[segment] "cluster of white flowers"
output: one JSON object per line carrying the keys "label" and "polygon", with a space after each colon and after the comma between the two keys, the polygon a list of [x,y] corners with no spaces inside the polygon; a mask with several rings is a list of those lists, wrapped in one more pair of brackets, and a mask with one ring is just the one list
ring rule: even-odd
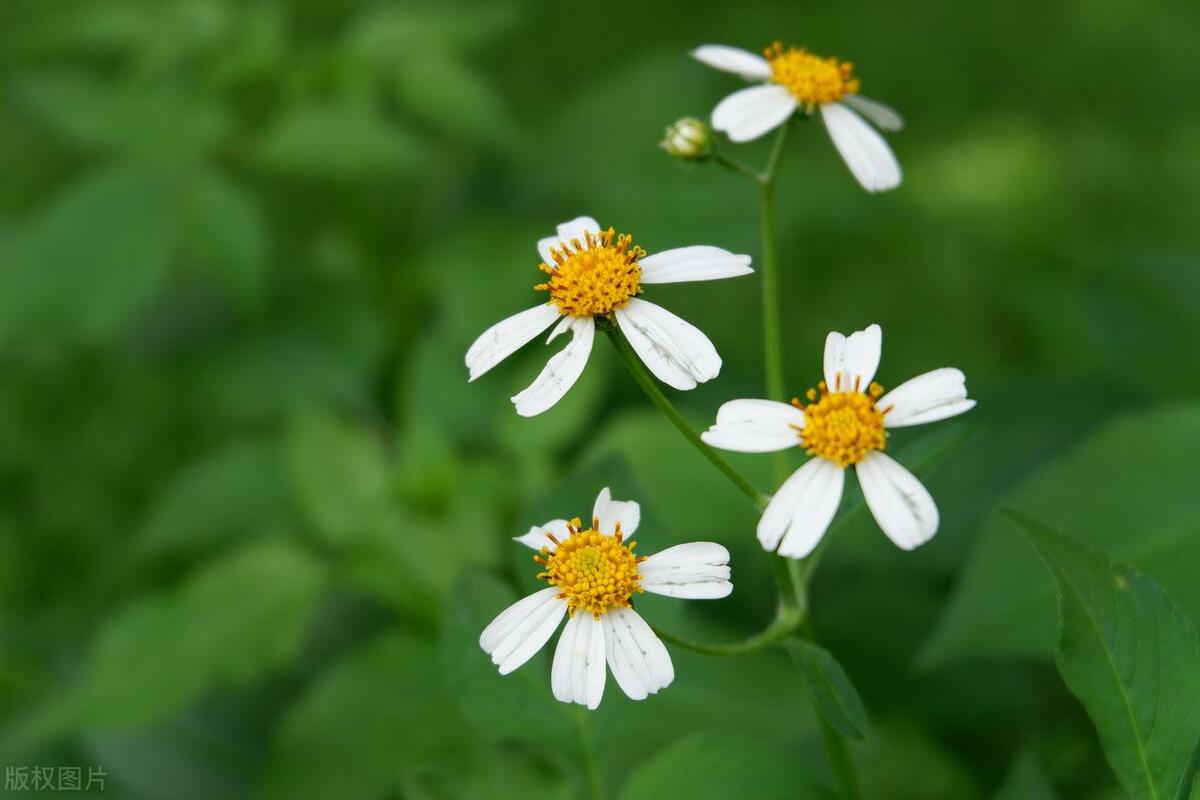
{"label": "cluster of white flowers", "polygon": [[[808,557],[826,532],[840,504],[847,467],[854,466],[866,503],[882,531],[898,546],[908,551],[931,539],[938,527],[938,509],[925,487],[886,453],[888,430],[944,419],[972,409],[961,370],[943,367],[912,378],[888,392],[874,380],[881,356],[882,332],[877,324],[847,336],[832,331],[825,341],[823,381],[790,404],[766,399],[736,399],[723,404],[702,440],[715,449],[757,453],[799,447],[812,457],[782,484],[766,506],[756,531],[763,548],[793,559]],[[479,643],[504,675],[519,667],[539,651],[568,615],[552,661],[551,686],[556,698],[594,708],[600,703],[608,668],[626,695],[640,700],[671,684],[675,673],[665,645],[633,607],[633,597],[643,591],[690,599],[720,599],[732,592],[727,548],[712,542],[683,543],[648,557],[633,554],[641,509],[635,501],[614,501],[606,487],[597,500],[589,523],[556,518],[515,539],[537,551],[538,577],[550,585],[505,609],[482,633]],[[471,382],[552,326],[547,342],[570,330],[572,340],[550,359],[535,381],[512,399],[519,415],[539,415],[559,401],[582,374],[592,347],[598,320],[615,330],[659,381],[683,391],[717,377],[723,363],[710,339],[696,327],[640,295],[645,285],[723,279],[751,274],[750,257],[707,245],[691,245],[649,255],[629,236],[581,215],[537,243],[548,301],[500,321],[478,337],[465,356]],[[776,43],[761,56],[723,45],[700,46],[691,54],[703,63],[762,84],[727,96],[712,112],[712,126],[736,143],[755,139],[782,124],[798,111],[819,110],[834,144],[861,185],[870,192],[895,188],[901,181],[900,167],[886,142],[862,117],[884,130],[898,130],[903,122],[894,110],[860,96],[851,65]],[[703,122],[687,118],[669,130],[662,147],[683,159],[707,158],[710,146]]]}

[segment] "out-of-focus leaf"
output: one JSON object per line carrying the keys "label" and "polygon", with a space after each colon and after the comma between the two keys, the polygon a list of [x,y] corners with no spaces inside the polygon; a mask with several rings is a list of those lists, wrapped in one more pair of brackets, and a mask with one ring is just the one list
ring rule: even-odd
{"label": "out-of-focus leaf", "polygon": [[512,122],[500,99],[485,77],[469,67],[460,58],[441,50],[423,52],[403,62],[397,67],[396,82],[398,98],[402,107],[423,119],[428,125],[442,131],[488,142],[504,141],[512,135]]}
{"label": "out-of-focus leaf", "polygon": [[364,430],[336,417],[312,411],[301,413],[294,418],[287,439],[287,463],[293,489],[298,504],[316,531],[332,544],[343,544],[363,536],[365,526],[381,509],[388,477],[388,466],[377,442]]}
{"label": "out-of-focus leaf", "polygon": [[787,648],[795,665],[804,678],[817,709],[831,726],[851,739],[861,739],[865,734],[867,723],[866,712],[858,693],[839,663],[826,649],[810,641],[794,639],[787,642]]}
{"label": "out-of-focus leaf", "polygon": [[272,329],[207,353],[197,366],[194,376],[194,393],[207,398],[212,410],[234,419],[267,417],[272,418],[316,405],[331,404],[337,406],[360,407],[365,400],[367,377],[361,369],[328,341],[312,331],[278,322]]}
{"label": "out-of-focus leaf", "polygon": [[975,777],[966,765],[913,720],[878,721],[869,735],[855,750],[854,757],[861,781],[861,797],[866,798],[887,798],[891,800],[960,800],[982,796]]}
{"label": "out-of-focus leaf", "polygon": [[122,729],[164,719],[187,707],[205,691],[241,685],[293,659],[324,581],[321,567],[304,552],[282,540],[253,543],[203,568],[171,595],[138,601],[121,611],[102,628],[81,682],[52,716],[53,724],[90,729]]}
{"label": "out-of-focus leaf", "polygon": [[140,549],[148,555],[182,554],[192,555],[229,539],[248,539],[279,529],[287,519],[287,486],[283,478],[283,462],[276,443],[270,440],[244,440],[223,445],[186,466],[168,482],[149,511],[138,538]]}
{"label": "out-of-focus leaf", "polygon": [[1049,783],[1035,756],[1026,750],[1019,755],[1011,766],[1003,784],[994,796],[992,800],[1057,800],[1058,796]]}
{"label": "out-of-focus leaf", "polygon": [[12,242],[0,258],[4,262],[5,284],[0,296],[0,341],[16,337],[79,338],[88,340],[108,336],[129,325],[165,285],[175,225],[170,181],[162,172],[117,164],[90,173],[61,192],[29,224],[22,238]]}
{"label": "out-of-focus leaf", "polygon": [[[574,732],[569,720],[570,706],[558,702],[551,696],[547,654],[543,652],[509,675],[502,677],[478,644],[480,633],[500,613],[518,599],[515,592],[485,573],[469,573],[458,582],[447,607],[440,643],[442,664],[464,713],[486,736],[523,739],[542,747],[573,747]],[[558,638],[552,637],[548,650]]]}
{"label": "out-of-focus leaf", "polygon": [[548,768],[541,753],[535,756],[507,747],[497,747],[457,759],[440,769],[431,769],[405,782],[403,796],[406,800],[481,800],[573,800],[578,797],[576,783],[555,770]]}
{"label": "out-of-focus leaf", "polygon": [[244,308],[256,308],[261,304],[266,283],[269,253],[267,226],[255,197],[240,186],[216,171],[200,171],[193,176],[186,188],[181,245],[192,261],[212,275]]}
{"label": "out-of-focus leaf", "polygon": [[210,101],[187,93],[180,86],[173,84],[102,83],[84,72],[47,72],[23,76],[14,85],[14,100],[57,135],[81,148],[114,152],[127,155],[177,161],[196,159],[210,152],[224,141],[231,131],[232,122],[226,110]]}
{"label": "out-of-focus leaf", "polygon": [[433,647],[406,634],[394,633],[383,636],[352,653],[319,676],[287,714],[277,732],[260,794],[266,796],[308,800],[372,800],[396,792],[406,772],[448,756],[462,760],[475,746],[469,728],[457,713],[455,700],[447,691]]}
{"label": "out-of-focus leaf", "polygon": [[1034,547],[1057,582],[1060,626],[1056,663],[1065,683],[1086,709],[1096,727],[1106,755],[1124,790],[1135,800],[1182,800],[1188,795],[1200,734],[1200,634],[1185,612],[1157,584],[1139,572],[1113,565],[1100,551],[1019,514],[1008,516]]}
{"label": "out-of-focus leaf", "polygon": [[[1195,453],[1200,451],[1200,406],[1179,405],[1127,415],[1106,425],[1023,482],[1003,504],[1058,527],[1079,532],[1080,536],[1158,580],[1191,614],[1200,614],[1200,586],[1191,567],[1200,560],[1200,495],[1193,490]],[[1036,558],[1005,522],[992,518],[962,572],[956,591],[920,657],[928,665],[966,657],[991,656],[1049,656],[1053,642],[1053,584],[1040,568]]]}
{"label": "out-of-focus leaf", "polygon": [[268,169],[305,177],[342,180],[355,180],[383,178],[416,171],[425,164],[424,149],[421,143],[407,131],[365,107],[353,106],[317,106],[294,109],[275,121],[262,136],[257,147],[257,159]]}
{"label": "out-of-focus leaf", "polygon": [[685,737],[647,758],[629,776],[619,794],[620,800],[658,800],[677,797],[692,800],[805,800],[832,797],[829,793],[792,753],[774,742],[745,736],[704,732]]}
{"label": "out-of-focus leaf", "polygon": [[351,22],[346,38],[348,50],[356,56],[381,65],[393,64],[410,57],[414,50],[420,53],[433,49],[458,50],[500,36],[516,21],[515,7],[506,3],[409,2],[400,6],[380,5],[368,7]]}

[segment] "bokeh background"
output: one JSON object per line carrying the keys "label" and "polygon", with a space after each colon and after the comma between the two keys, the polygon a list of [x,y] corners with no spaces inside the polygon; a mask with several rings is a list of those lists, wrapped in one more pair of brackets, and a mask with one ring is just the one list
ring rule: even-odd
{"label": "bokeh background", "polygon": [[[720,641],[753,632],[772,615],[769,564],[753,538],[754,510],[651,409],[602,340],[582,381],[557,408],[533,420],[517,418],[507,398],[529,382],[553,350],[536,343],[470,386],[461,358],[486,326],[536,302],[536,240],[565,218],[590,213],[654,250],[704,242],[759,256],[756,189],[714,166],[675,163],[655,146],[667,122],[707,111],[739,82],[689,61],[688,48],[715,41],[756,49],[777,38],[855,61],[866,93],[900,108],[909,126],[891,139],[906,173],[899,191],[870,197],[853,182],[818,123],[800,124],[787,153],[779,190],[788,384],[798,394],[818,380],[824,332],[883,324],[885,386],[943,364],[964,368],[979,408],[962,420],[895,434],[892,448],[930,485],[944,516],[938,537],[913,555],[893,548],[849,495],[813,589],[813,625],[864,695],[872,729],[853,754],[868,798],[1120,798],[1088,720],[1053,671],[1053,587],[1029,547],[993,510],[1016,507],[1149,572],[1194,616],[1200,615],[1200,402],[1200,65],[1195,54],[1200,5],[1094,0],[835,4],[771,1],[646,3],[5,0],[0,22],[0,765],[100,765],[108,798],[582,798],[589,759],[612,797],[824,797],[830,783],[812,710],[796,671],[779,652],[726,661],[675,650],[676,684],[642,704],[626,700],[611,681],[601,711],[590,715],[552,701],[544,658],[501,680],[475,643],[481,626],[535,580],[528,553],[507,539],[548,518],[587,514],[600,487],[642,501],[644,550],[712,538],[733,549],[735,594],[715,604],[638,600],[643,615],[665,629]],[[675,400],[699,427],[725,398],[762,395],[757,278],[653,288],[654,297],[709,333],[726,361],[720,378]],[[767,458],[734,461],[768,490]],[[735,149],[748,162],[765,158],[762,144]]]}

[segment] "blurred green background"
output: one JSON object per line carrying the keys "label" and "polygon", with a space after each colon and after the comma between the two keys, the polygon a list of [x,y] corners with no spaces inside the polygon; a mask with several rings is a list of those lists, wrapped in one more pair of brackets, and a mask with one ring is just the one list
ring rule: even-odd
{"label": "blurred green background", "polygon": [[[1024,510],[1146,571],[1200,617],[1200,495],[1196,494],[1200,425],[1200,65],[1195,56],[1200,4],[1084,0],[909,4],[450,2],[4,0],[0,27],[0,765],[102,765],[107,798],[581,798],[584,761],[597,758],[609,797],[822,797],[830,784],[812,711],[799,678],[782,653],[724,660],[673,650],[678,680],[648,702],[628,702],[611,680],[600,712],[588,715],[551,699],[544,658],[501,680],[477,645],[478,631],[535,580],[528,553],[507,539],[548,518],[588,514],[599,487],[643,502],[642,548],[712,538],[732,548],[735,594],[719,603],[638,602],[652,624],[717,641],[751,632],[771,618],[769,563],[753,538],[754,510],[648,406],[601,340],[584,377],[559,406],[532,421],[516,417],[507,398],[529,382],[553,350],[534,344],[469,387],[461,356],[487,325],[537,302],[536,240],[566,218],[589,213],[654,250],[704,242],[759,256],[755,187],[713,166],[674,163],[656,147],[665,125],[684,114],[703,116],[740,82],[690,61],[687,49],[711,41],[757,49],[777,38],[855,61],[866,95],[895,105],[909,124],[891,139],[906,173],[900,190],[876,197],[860,191],[817,123],[801,124],[785,158],[780,197],[788,387],[798,394],[818,380],[824,332],[883,324],[885,386],[944,364],[963,368],[979,408],[958,421],[895,434],[892,447],[928,483],[943,512],[939,536],[911,556],[891,546],[851,495],[814,586],[813,625],[865,696],[872,730],[854,753],[867,798],[1120,798],[1088,720],[1053,671],[1053,585],[1024,541],[992,515],[997,505]],[[762,395],[757,280],[653,288],[653,297],[706,330],[726,361],[720,378],[676,400],[699,427],[726,398]],[[767,490],[767,458],[733,460]],[[736,149],[748,161],[766,157],[762,142]]]}

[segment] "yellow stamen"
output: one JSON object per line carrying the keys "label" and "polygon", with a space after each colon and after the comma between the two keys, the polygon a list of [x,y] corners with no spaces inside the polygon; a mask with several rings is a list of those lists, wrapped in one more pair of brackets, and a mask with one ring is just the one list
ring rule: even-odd
{"label": "yellow stamen", "polygon": [[559,542],[556,551],[550,554],[548,547],[543,547],[534,560],[545,568],[537,577],[561,589],[560,597],[567,601],[569,615],[580,609],[591,612],[596,618],[611,609],[632,607],[630,600],[633,594],[642,592],[637,565],[643,558],[633,554],[636,542],[623,543],[619,523],[614,536],[604,535],[593,529],[581,530],[581,522],[577,517],[568,524],[570,535],[565,541]]}
{"label": "yellow stamen", "polygon": [[805,413],[805,425],[798,433],[802,445],[808,454],[822,457],[843,467],[859,463],[871,450],[886,450],[886,432],[884,428],[884,417],[892,408],[878,409],[875,403],[885,390],[878,383],[872,382],[865,393],[857,390],[831,393],[823,380],[816,389],[809,389],[806,395],[810,403],[805,405],[797,397],[791,403]]}
{"label": "yellow stamen", "polygon": [[549,291],[551,300],[559,309],[562,315],[579,316],[605,316],[624,306],[630,298],[640,293],[641,269],[637,261],[647,254],[643,248],[632,244],[632,237],[627,234],[616,236],[613,228],[595,235],[585,231],[585,241],[562,242],[550,249],[553,265],[541,263],[539,269],[551,276],[548,282],[536,285],[535,289]]}
{"label": "yellow stamen", "polygon": [[770,64],[774,81],[788,89],[798,102],[809,107],[839,100],[845,95],[858,93],[860,81],[853,76],[853,65],[848,62],[840,62],[835,58],[821,58],[801,48],[785,48],[777,41],[763,51]]}

